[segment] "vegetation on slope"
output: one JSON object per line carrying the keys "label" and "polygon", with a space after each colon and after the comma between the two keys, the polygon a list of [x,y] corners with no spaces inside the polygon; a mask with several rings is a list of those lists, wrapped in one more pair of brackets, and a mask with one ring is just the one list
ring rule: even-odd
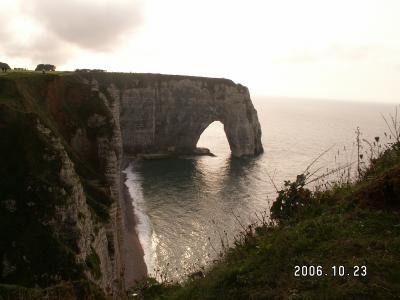
{"label": "vegetation on slope", "polygon": [[80,280],[78,281],[67,281],[45,288],[28,288],[18,285],[0,284],[0,300],[42,300],[44,299],[49,300],[73,300],[77,299],[82,300],[105,300],[107,299],[99,288],[92,283],[86,280]]}
{"label": "vegetation on slope", "polygon": [[[223,260],[211,268],[203,278],[190,279],[181,285],[169,283],[158,283],[150,278],[129,292],[136,295],[133,299],[399,299],[400,295],[400,143],[396,142],[387,150],[371,161],[371,165],[360,174],[360,179],[352,184],[337,184],[325,191],[313,192],[305,186],[305,175],[301,175],[293,182],[286,182],[270,211],[274,219],[270,224],[265,222],[254,228],[250,227],[242,233],[235,247],[229,250]],[[296,266],[301,266],[296,273]]]}
{"label": "vegetation on slope", "polygon": [[[87,126],[88,111],[104,115],[104,104],[94,97],[86,99],[77,103],[72,101],[74,89],[82,87],[72,78],[63,77],[63,86],[57,88],[66,94],[51,94],[48,88],[60,79],[60,75],[47,75],[15,72],[0,78],[0,138],[1,142],[0,153],[0,273],[0,299],[40,299],[55,292],[60,293],[61,288],[65,287],[66,296],[87,292],[88,300],[96,288],[86,281],[85,270],[89,270],[95,278],[99,278],[99,260],[97,254],[93,253],[89,256],[85,264],[76,260],[78,248],[76,232],[70,228],[53,228],[55,211],[65,207],[70,187],[64,184],[60,178],[61,160],[53,141],[38,133],[37,126],[38,121],[51,130],[52,135],[58,137],[72,160],[84,186],[88,204],[93,210],[93,216],[100,222],[109,220],[108,210],[112,201],[106,189],[98,186],[107,187],[100,164],[94,159],[88,162],[70,146],[69,141],[75,127],[71,126],[69,122]],[[98,135],[110,135],[110,129],[104,126],[97,129],[91,128],[90,134],[94,142]],[[54,105],[58,105],[68,122],[57,118],[56,110],[52,110]]]}

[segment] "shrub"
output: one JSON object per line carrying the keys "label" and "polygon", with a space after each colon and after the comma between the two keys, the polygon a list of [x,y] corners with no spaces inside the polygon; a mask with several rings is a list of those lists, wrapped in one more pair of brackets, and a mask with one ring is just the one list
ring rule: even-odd
{"label": "shrub", "polygon": [[298,212],[300,210],[304,208],[310,204],[312,196],[312,192],[308,189],[304,187],[306,183],[306,176],[302,174],[298,175],[295,182],[287,181],[284,182],[284,188],[278,192],[278,196],[276,200],[273,204],[271,208],[271,216],[273,220],[279,221],[286,220],[294,217]]}
{"label": "shrub", "polygon": [[93,248],[90,250],[92,250],[91,254],[86,257],[85,262],[91,273],[95,279],[99,279],[101,277],[100,260],[99,256],[97,254]]}
{"label": "shrub", "polygon": [[36,71],[55,71],[56,67],[54,65],[50,64],[38,64],[35,70]]}

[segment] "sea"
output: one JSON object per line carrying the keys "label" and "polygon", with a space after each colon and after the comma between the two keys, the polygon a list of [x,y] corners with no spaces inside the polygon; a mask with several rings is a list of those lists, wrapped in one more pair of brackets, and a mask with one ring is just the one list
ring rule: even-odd
{"label": "sea", "polygon": [[[224,132],[223,125],[219,122],[211,123],[201,136],[197,146],[209,148],[215,157],[208,156],[188,157],[177,159],[149,160],[134,160],[125,171],[127,178],[125,183],[128,187],[138,221],[136,230],[145,253],[145,260],[150,275],[158,279],[173,281],[181,281],[194,271],[208,268],[214,262],[221,258],[225,250],[233,245],[240,237],[240,233],[251,224],[268,221],[270,207],[276,197],[276,191],[281,189],[286,180],[295,180],[297,175],[308,169],[310,176],[310,188],[319,188],[331,180],[343,180],[343,170],[354,175],[358,165],[357,158],[359,149],[364,155],[363,160],[367,160],[369,154],[383,151],[385,143],[390,142],[390,132],[383,118],[395,113],[395,104],[260,97],[253,97],[253,103],[257,111],[262,130],[262,141],[265,153],[257,157],[240,159],[231,157],[229,145]],[[356,142],[358,129],[360,143]]]}

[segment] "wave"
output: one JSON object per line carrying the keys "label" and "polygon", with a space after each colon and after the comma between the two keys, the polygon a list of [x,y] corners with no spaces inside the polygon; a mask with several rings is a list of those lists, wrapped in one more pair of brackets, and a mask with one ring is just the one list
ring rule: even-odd
{"label": "wave", "polygon": [[137,219],[137,223],[135,226],[136,233],[137,233],[144,252],[144,258],[148,271],[149,275],[152,275],[155,270],[157,254],[156,255],[156,250],[158,239],[155,233],[150,219],[147,213],[146,204],[144,200],[143,194],[142,183],[142,176],[135,171],[133,163],[132,163],[122,172],[126,174],[126,178],[125,184],[127,187],[132,200],[132,204],[134,208],[134,213]]}

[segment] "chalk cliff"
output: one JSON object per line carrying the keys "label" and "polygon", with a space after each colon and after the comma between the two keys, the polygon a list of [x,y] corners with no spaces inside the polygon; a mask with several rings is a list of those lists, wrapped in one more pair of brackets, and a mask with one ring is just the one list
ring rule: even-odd
{"label": "chalk cliff", "polygon": [[[31,287],[48,287],[63,281],[75,281],[86,278],[102,289],[107,294],[118,298],[125,289],[146,274],[142,248],[134,247],[137,237],[132,236],[132,207],[124,195],[124,186],[121,175],[125,154],[156,153],[193,153],[200,135],[212,121],[218,120],[222,122],[233,155],[239,157],[262,153],[261,131],[256,112],[251,102],[248,89],[229,80],[182,76],[151,74],[69,73],[65,75],[26,75],[0,78],[0,137],[2,141],[0,178],[9,178],[0,182],[0,230],[3,237],[0,247],[0,270],[1,282]],[[70,290],[73,296],[76,286]]]}
{"label": "chalk cliff", "polygon": [[259,122],[247,88],[230,80],[183,76],[179,76],[152,74],[116,74],[112,77],[107,74],[99,74],[96,80],[107,86],[112,95],[117,95],[120,102],[120,121],[122,132],[124,152],[129,154],[166,152],[183,153],[192,153],[203,131],[214,121],[219,121],[224,124],[224,128],[233,156],[239,157],[256,155],[263,152],[261,141],[261,131]]}

